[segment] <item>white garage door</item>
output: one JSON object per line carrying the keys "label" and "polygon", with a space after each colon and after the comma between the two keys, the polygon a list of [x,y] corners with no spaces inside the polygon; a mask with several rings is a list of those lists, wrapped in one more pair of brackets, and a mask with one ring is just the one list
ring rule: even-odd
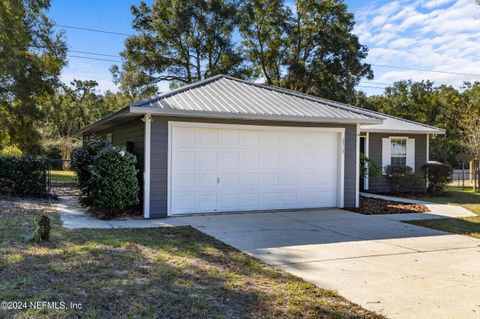
{"label": "white garage door", "polygon": [[339,145],[342,140],[342,129],[296,128],[229,125],[201,124],[170,122],[170,155],[169,208],[170,214],[194,213],[220,211],[238,211],[295,208],[329,207],[342,206],[343,200],[341,164],[343,160]]}

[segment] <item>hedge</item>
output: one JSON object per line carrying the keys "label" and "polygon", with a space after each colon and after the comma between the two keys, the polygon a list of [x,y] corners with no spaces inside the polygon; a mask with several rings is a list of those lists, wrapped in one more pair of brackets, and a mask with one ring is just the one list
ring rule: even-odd
{"label": "hedge", "polygon": [[423,165],[422,170],[424,174],[428,181],[428,193],[442,193],[447,184],[451,181],[451,177],[453,172],[453,168],[450,165],[437,162],[430,162]]}
{"label": "hedge", "polygon": [[91,166],[91,177],[89,183],[89,187],[95,194],[92,204],[95,213],[99,218],[110,219],[123,210],[131,206],[139,203],[138,195],[139,191],[136,165],[136,157],[122,148],[107,146],[101,150],[94,160],[95,164]]}
{"label": "hedge", "polygon": [[48,195],[47,182],[47,171],[48,163],[44,158],[31,156],[25,155],[27,156],[0,156],[0,193],[7,195],[18,196],[45,197]]}

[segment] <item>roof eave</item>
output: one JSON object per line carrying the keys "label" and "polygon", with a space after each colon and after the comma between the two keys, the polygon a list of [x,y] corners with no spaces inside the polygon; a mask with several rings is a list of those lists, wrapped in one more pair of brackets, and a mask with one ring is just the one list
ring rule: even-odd
{"label": "roof eave", "polygon": [[181,117],[207,118],[224,119],[251,120],[258,120],[296,122],[323,123],[354,124],[380,124],[384,121],[375,118],[365,119],[361,119],[329,118],[309,117],[281,115],[261,114],[232,113],[216,112],[174,110],[150,107],[130,106],[130,112],[134,114],[149,114],[162,116]]}
{"label": "roof eave", "polygon": [[127,115],[130,114],[130,108],[131,107],[127,106],[114,113],[108,115],[95,122],[84,127],[78,130],[73,133],[73,136],[78,137],[82,136],[85,132],[87,132],[94,131],[96,128],[113,120]]}
{"label": "roof eave", "polygon": [[433,130],[426,131],[424,130],[402,130],[374,129],[362,129],[361,127],[360,132],[376,133],[391,134],[439,134],[441,135],[446,134],[445,130],[439,129],[435,131]]}

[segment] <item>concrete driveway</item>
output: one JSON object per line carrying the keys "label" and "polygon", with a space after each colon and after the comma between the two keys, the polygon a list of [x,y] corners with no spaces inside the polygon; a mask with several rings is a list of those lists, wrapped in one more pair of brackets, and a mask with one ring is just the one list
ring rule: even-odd
{"label": "concrete driveway", "polygon": [[480,318],[480,240],[401,223],[398,216],[366,216],[335,209],[288,212],[211,215],[169,218],[168,222],[179,225],[190,225],[236,248],[322,287],[334,289],[350,300],[390,318]]}

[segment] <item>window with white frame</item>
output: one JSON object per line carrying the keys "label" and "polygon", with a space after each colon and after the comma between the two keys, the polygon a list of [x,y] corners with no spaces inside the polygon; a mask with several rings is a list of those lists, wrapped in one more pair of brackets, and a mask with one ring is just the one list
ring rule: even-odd
{"label": "window with white frame", "polygon": [[407,163],[407,138],[391,138],[391,165],[406,165]]}

